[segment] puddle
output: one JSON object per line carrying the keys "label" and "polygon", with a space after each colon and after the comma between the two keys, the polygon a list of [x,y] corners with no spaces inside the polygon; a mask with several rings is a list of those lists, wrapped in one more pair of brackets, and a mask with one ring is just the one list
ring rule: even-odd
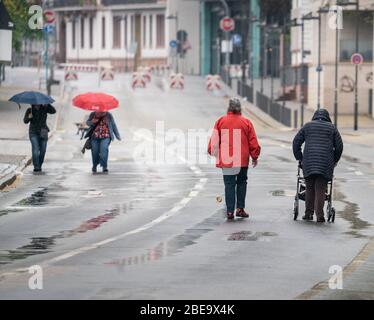
{"label": "puddle", "polygon": [[16,213],[21,211],[23,210],[15,209],[3,209],[5,210],[0,210],[0,217],[3,216],[5,216],[11,213]]}
{"label": "puddle", "polygon": [[370,228],[372,225],[368,222],[359,218],[360,208],[358,204],[346,200],[346,196],[337,189],[335,190],[334,199],[335,201],[339,201],[345,204],[345,208],[341,211],[337,211],[337,214],[342,218],[350,223],[350,231],[346,232],[346,234],[352,235],[357,238],[367,237],[359,231]]}
{"label": "puddle", "polygon": [[67,198],[57,194],[59,194],[62,191],[67,190],[58,184],[54,184],[49,187],[41,187],[39,191],[34,192],[31,196],[27,197],[12,205],[12,207],[39,207],[46,206],[52,204],[56,204],[57,200]]}
{"label": "puddle", "polygon": [[136,256],[131,256],[120,259],[115,259],[104,264],[108,265],[117,266],[121,270],[126,266],[141,264],[158,261],[168,256],[172,256],[180,252],[187,247],[196,244],[197,240],[207,233],[214,230],[214,227],[219,225],[225,222],[225,215],[223,210],[218,210],[215,214],[199,223],[192,228],[186,229],[184,233],[177,236],[165,242],[161,242],[155,247],[150,249],[146,252]]}
{"label": "puddle", "polygon": [[97,229],[105,223],[106,223],[113,219],[120,214],[120,210],[117,206],[115,209],[107,210],[105,214],[91,219],[84,222],[76,228],[72,229],[73,230],[62,231],[55,235],[48,237],[35,237],[30,239],[30,243],[14,250],[0,251],[0,265],[8,264],[16,260],[20,260],[36,255],[43,254],[51,252],[52,247],[54,247],[56,243],[56,240],[61,239],[69,238],[74,236],[80,234]]}
{"label": "puddle", "polygon": [[346,155],[342,155],[342,158],[348,162],[355,164],[359,164],[364,165],[370,167],[372,167],[372,164],[368,162],[363,162],[358,158]]}
{"label": "puddle", "polygon": [[270,191],[270,193],[272,196],[279,197],[295,197],[296,191],[290,190],[272,190],[274,191]]}
{"label": "puddle", "polygon": [[229,241],[262,241],[267,242],[271,240],[266,238],[277,236],[279,234],[272,232],[256,232],[254,233],[250,231],[242,231],[231,234],[228,238]]}

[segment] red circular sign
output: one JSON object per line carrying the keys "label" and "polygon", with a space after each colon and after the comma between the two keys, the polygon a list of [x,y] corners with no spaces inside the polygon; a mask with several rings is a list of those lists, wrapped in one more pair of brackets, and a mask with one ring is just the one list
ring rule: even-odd
{"label": "red circular sign", "polygon": [[50,24],[54,23],[55,19],[55,15],[53,11],[47,10],[49,11],[45,11],[44,14],[45,19],[46,23]]}
{"label": "red circular sign", "polygon": [[351,63],[355,65],[359,65],[363,63],[364,59],[362,55],[359,53],[354,53],[351,57]]}
{"label": "red circular sign", "polygon": [[234,19],[233,19],[229,17],[223,17],[220,22],[220,26],[221,30],[226,31],[233,31],[235,28],[235,23]]}

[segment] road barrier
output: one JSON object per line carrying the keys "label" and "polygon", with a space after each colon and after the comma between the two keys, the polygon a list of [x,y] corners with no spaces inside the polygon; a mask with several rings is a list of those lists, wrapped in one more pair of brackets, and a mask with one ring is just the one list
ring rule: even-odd
{"label": "road barrier", "polygon": [[106,81],[114,80],[114,71],[111,69],[102,69],[102,72],[101,70],[100,76],[101,80]]}
{"label": "road barrier", "polygon": [[143,74],[144,81],[145,80],[147,82],[151,82],[152,78],[151,71],[152,70],[151,67],[138,67],[137,73],[138,72]]}
{"label": "road barrier", "polygon": [[65,71],[65,75],[64,77],[65,81],[74,81],[78,80],[78,74],[74,71]]}
{"label": "road barrier", "polygon": [[220,75],[208,75],[206,78],[206,89],[209,91],[217,90],[221,90],[222,88],[222,84],[221,82],[222,80]]}
{"label": "road barrier", "polygon": [[183,74],[179,73],[178,74],[172,73],[169,77],[170,88],[175,89],[177,89],[178,88],[183,90],[185,86],[185,79]]}
{"label": "road barrier", "polygon": [[140,72],[134,72],[132,76],[132,80],[131,85],[134,90],[137,87],[145,88],[146,86],[146,80],[144,78],[144,74]]}
{"label": "road barrier", "polygon": [[253,87],[246,84],[241,81],[238,81],[237,90],[238,88],[238,94],[242,96],[242,97],[246,97],[247,99],[250,103],[254,103],[254,92]]}
{"label": "road barrier", "polygon": [[65,70],[65,72],[69,71],[84,72],[97,72],[99,68],[98,67],[97,65],[89,64],[69,64],[63,63],[65,64],[59,64],[59,68]]}

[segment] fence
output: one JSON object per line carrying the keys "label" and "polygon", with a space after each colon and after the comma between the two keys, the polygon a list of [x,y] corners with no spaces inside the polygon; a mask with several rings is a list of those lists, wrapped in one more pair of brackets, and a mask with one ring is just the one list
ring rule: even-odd
{"label": "fence", "polygon": [[238,81],[238,85],[237,87],[239,96],[246,97],[249,102],[252,103],[254,102],[253,87],[243,83],[242,81]]}
{"label": "fence", "polygon": [[290,127],[294,126],[296,128],[298,124],[298,114],[297,110],[292,111],[291,109],[286,106],[277,102],[273,101],[263,94],[257,91],[256,99],[258,107],[264,112],[270,115],[274,119],[286,126]]}

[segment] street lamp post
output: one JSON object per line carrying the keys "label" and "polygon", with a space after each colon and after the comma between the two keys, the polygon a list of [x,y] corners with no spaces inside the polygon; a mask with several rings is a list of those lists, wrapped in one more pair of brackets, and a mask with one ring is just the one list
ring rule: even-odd
{"label": "street lamp post", "polygon": [[[352,2],[345,0],[339,0],[341,1],[337,1],[337,5],[342,6],[351,6],[349,5],[355,6],[356,10],[356,28],[355,49],[355,53],[359,53],[359,22],[360,24],[359,15],[360,4],[359,0],[354,1],[356,2]],[[359,107],[358,102],[358,64],[355,64],[355,76],[354,97],[354,130],[357,131],[358,129],[358,111]]]}
{"label": "street lamp post", "polygon": [[301,92],[300,97],[301,103],[300,107],[301,117],[301,126],[305,125],[304,124],[304,102],[305,98],[304,93],[305,88],[304,69],[304,63],[305,53],[304,55],[305,49],[304,43],[305,33],[305,27],[304,20],[301,19],[301,23],[297,23],[297,19],[294,19],[291,25],[290,23],[291,28],[292,27],[301,27],[301,81],[300,79],[301,84],[300,89]]}
{"label": "street lamp post", "polygon": [[[179,28],[179,20],[177,11],[174,15],[170,15],[166,17],[166,19],[171,20],[175,20],[175,28],[176,26],[175,35],[177,41],[177,36]],[[178,53],[177,51],[176,58],[176,71],[178,74],[179,70],[179,60]]]}

